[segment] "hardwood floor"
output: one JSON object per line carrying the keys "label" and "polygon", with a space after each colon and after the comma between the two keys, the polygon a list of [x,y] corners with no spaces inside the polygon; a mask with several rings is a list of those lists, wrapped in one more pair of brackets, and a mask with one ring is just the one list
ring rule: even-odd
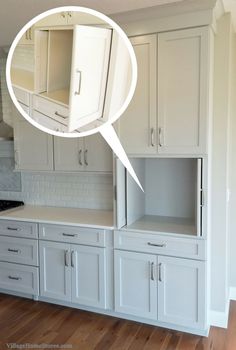
{"label": "hardwood floor", "polygon": [[12,346],[27,344],[27,349],[34,348],[28,344],[40,344],[40,349],[44,349],[41,344],[52,344],[64,345],[60,349],[87,350],[178,350],[236,350],[236,302],[231,302],[228,329],[224,329],[212,327],[208,338],[188,334],[156,327],[141,324],[116,318],[91,313],[83,311],[26,299],[0,294],[0,350],[8,349]]}

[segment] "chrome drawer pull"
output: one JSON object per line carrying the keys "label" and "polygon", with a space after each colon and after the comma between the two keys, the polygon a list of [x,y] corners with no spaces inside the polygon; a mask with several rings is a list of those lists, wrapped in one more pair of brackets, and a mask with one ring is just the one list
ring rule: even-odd
{"label": "chrome drawer pull", "polygon": [[64,119],[67,119],[68,117],[63,115],[56,111],[55,114],[55,115],[60,117]]}
{"label": "chrome drawer pull", "polygon": [[152,262],[150,266],[151,266],[151,280],[154,281],[154,262]]}
{"label": "chrome drawer pull", "polygon": [[7,227],[7,230],[16,231],[20,231],[22,229],[18,228]]}
{"label": "chrome drawer pull", "polygon": [[165,243],[161,244],[155,244],[150,242],[146,243],[150,246],[159,247],[166,247],[166,244]]}
{"label": "chrome drawer pull", "polygon": [[18,249],[14,249],[8,248],[8,251],[11,252],[15,253],[19,253],[22,252]]}
{"label": "chrome drawer pull", "polygon": [[12,280],[22,280],[22,278],[21,277],[17,277],[9,275],[8,278]]}
{"label": "chrome drawer pull", "polygon": [[78,235],[76,234],[72,234],[62,233],[63,236],[71,237],[75,237]]}

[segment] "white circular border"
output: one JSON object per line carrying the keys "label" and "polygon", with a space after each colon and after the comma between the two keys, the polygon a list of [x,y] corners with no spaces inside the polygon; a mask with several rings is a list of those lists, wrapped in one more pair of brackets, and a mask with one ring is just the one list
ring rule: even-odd
{"label": "white circular border", "polygon": [[[59,7],[46,11],[35,17],[31,20],[19,31],[14,40],[10,48],[9,53],[7,58],[6,69],[6,78],[8,90],[12,100],[18,110],[26,120],[36,127],[42,131],[50,134],[56,136],[66,137],[71,138],[88,136],[98,132],[103,128],[114,123],[124,112],[128,106],[133,96],[136,87],[137,81],[137,63],[135,54],[132,46],[127,36],[120,26],[111,19],[105,15],[95,10],[89,8],[77,6],[62,6],[64,7]],[[57,132],[47,128],[38,123],[31,118],[22,108],[16,98],[13,89],[11,81],[11,76],[10,74],[12,58],[14,51],[19,41],[25,32],[33,25],[40,20],[50,15],[61,12],[76,12],[74,11],[86,13],[97,17],[108,23],[123,39],[128,49],[130,56],[131,60],[132,72],[132,79],[129,91],[126,99],[123,105],[115,114],[111,119],[107,121],[102,125],[98,127],[91,130],[79,133],[67,133]]]}

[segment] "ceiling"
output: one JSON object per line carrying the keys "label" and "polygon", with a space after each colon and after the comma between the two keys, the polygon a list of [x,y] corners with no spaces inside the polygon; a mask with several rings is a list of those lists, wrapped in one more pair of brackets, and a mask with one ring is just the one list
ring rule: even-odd
{"label": "ceiling", "polygon": [[[31,19],[42,12],[52,8],[68,5],[68,2],[64,0],[10,0],[0,0],[0,46],[10,45],[18,31]],[[69,0],[69,6],[82,6],[89,7],[107,14],[116,13],[140,9],[155,6],[166,6],[175,3],[176,5],[181,2],[193,4],[199,2],[206,3],[211,1],[209,0],[137,0]],[[223,0],[225,4],[226,9],[234,11],[235,15],[235,22],[236,20],[236,0]]]}

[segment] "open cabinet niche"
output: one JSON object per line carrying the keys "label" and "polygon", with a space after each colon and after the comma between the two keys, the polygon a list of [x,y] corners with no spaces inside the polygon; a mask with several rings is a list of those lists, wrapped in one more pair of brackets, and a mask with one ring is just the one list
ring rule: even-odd
{"label": "open cabinet niche", "polygon": [[68,106],[69,104],[69,93],[70,87],[71,67],[73,40],[73,30],[40,30],[36,32],[36,40],[37,44],[35,47],[36,72],[35,87],[35,92],[45,97]]}
{"label": "open cabinet niche", "polygon": [[128,229],[143,231],[152,231],[181,234],[195,236],[202,236],[202,159],[179,159],[175,158],[155,159],[134,158],[130,160],[144,188],[143,193],[128,173],[126,171],[126,216]]}

